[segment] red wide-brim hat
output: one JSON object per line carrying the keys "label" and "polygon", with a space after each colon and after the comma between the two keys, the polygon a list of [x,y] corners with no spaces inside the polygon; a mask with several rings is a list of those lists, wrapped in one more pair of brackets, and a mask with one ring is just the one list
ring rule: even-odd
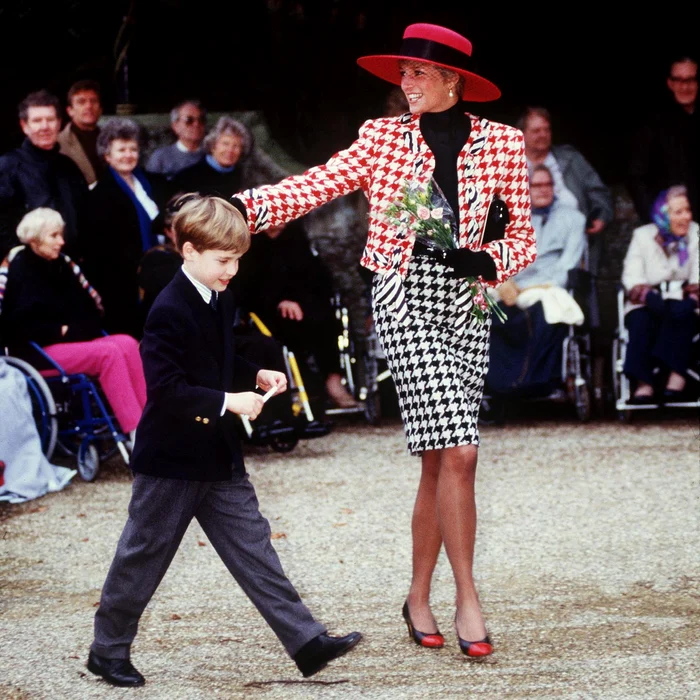
{"label": "red wide-brim hat", "polygon": [[465,78],[462,100],[477,102],[486,102],[500,98],[501,92],[495,84],[468,69],[471,60],[472,44],[468,39],[453,31],[438,25],[420,23],[409,25],[405,30],[399,55],[374,55],[357,58],[357,64],[374,75],[396,85],[401,84],[400,62],[404,60],[423,62],[451,70]]}

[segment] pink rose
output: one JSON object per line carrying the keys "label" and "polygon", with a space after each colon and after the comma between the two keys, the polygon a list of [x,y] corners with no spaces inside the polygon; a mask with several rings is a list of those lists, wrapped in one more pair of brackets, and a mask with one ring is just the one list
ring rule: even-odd
{"label": "pink rose", "polygon": [[417,209],[417,216],[422,220],[428,220],[430,217],[430,210],[426,207],[421,205]]}
{"label": "pink rose", "polygon": [[443,208],[439,207],[440,208],[433,209],[431,212],[431,217],[434,219],[438,220],[442,219],[443,215]]}
{"label": "pink rose", "polygon": [[488,308],[488,303],[485,298],[483,294],[480,292],[474,296],[474,301],[476,305],[485,310]]}

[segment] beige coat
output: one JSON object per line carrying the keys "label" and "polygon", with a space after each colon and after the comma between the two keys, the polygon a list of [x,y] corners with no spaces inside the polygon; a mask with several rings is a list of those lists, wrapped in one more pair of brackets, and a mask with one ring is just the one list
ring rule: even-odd
{"label": "beige coat", "polygon": [[60,148],[60,152],[66,155],[72,159],[80,169],[84,176],[88,185],[92,188],[97,180],[97,176],[93,167],[83,149],[78,139],[71,129],[71,121],[59,132],[58,141]]}

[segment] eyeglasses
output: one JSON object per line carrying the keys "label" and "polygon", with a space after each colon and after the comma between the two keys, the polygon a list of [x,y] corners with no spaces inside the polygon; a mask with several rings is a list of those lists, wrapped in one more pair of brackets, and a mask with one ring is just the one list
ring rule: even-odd
{"label": "eyeglasses", "polygon": [[196,123],[202,124],[206,124],[206,116],[201,116],[197,117],[191,116],[185,116],[187,117],[182,117],[178,120],[182,122],[186,125],[190,126]]}
{"label": "eyeglasses", "polygon": [[537,183],[534,183],[530,185],[531,189],[542,188],[549,188],[554,186],[554,183],[551,181],[547,182]]}
{"label": "eyeglasses", "polygon": [[674,83],[682,85],[691,85],[697,83],[697,76],[693,77],[687,77],[685,78],[681,77],[677,77],[673,75],[669,76],[669,80]]}

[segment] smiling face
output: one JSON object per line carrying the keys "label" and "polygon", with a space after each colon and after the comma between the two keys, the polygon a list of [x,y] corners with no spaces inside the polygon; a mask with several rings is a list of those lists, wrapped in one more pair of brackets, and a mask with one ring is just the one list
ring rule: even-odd
{"label": "smiling face", "polygon": [[88,131],[95,129],[102,112],[99,95],[93,90],[84,90],[75,93],[71,99],[71,103],[66,109],[67,113],[74,124],[80,129]]}
{"label": "smiling face", "polygon": [[36,255],[48,260],[53,260],[57,259],[64,245],[63,228],[53,228],[49,231],[45,232],[29,241],[29,246]]}
{"label": "smiling face", "polygon": [[240,135],[229,132],[225,132],[216,140],[211,149],[211,156],[223,167],[230,167],[235,165],[239,160],[243,150],[243,142]]}
{"label": "smiling face", "polygon": [[35,147],[47,150],[51,150],[57,142],[60,126],[60,121],[54,106],[30,106],[27,111],[27,120],[20,120],[21,127],[24,133]]}
{"label": "smiling face", "polygon": [[[406,60],[400,62],[401,86],[408,102],[409,109],[412,114],[421,114],[427,112],[439,112],[447,110],[455,104],[458,99],[456,88],[459,79],[457,74],[451,73],[447,76],[436,67],[427,63]],[[453,96],[449,95],[452,88]]]}
{"label": "smiling face", "polygon": [[137,142],[133,140],[115,139],[110,143],[110,149],[105,154],[104,159],[117,173],[123,177],[130,175],[138,163],[139,157],[139,146]]}
{"label": "smiling face", "polygon": [[226,290],[231,279],[236,275],[242,254],[230,251],[215,249],[208,249],[201,252],[197,251],[188,240],[183,246],[182,252],[185,268],[189,274],[210,289],[221,292]]}
{"label": "smiling face", "polygon": [[677,236],[685,236],[688,234],[690,225],[692,221],[692,213],[688,198],[684,195],[671,197],[668,201],[668,214],[670,222],[670,229],[673,234]]}

